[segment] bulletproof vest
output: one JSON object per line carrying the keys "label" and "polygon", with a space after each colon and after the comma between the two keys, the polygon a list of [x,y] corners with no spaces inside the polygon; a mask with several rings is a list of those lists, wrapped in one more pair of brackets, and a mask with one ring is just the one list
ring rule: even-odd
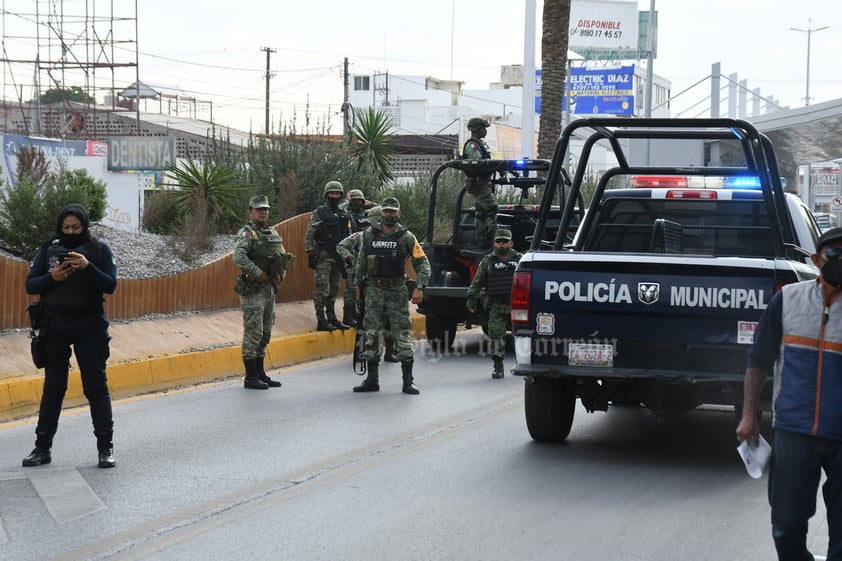
{"label": "bulletproof vest", "polygon": [[511,254],[509,260],[504,260],[500,258],[495,254],[488,257],[488,275],[486,293],[491,296],[510,296],[512,289],[512,282],[515,270],[519,260]]}
{"label": "bulletproof vest", "polygon": [[472,142],[477,144],[480,150],[483,159],[491,159],[491,154],[486,143],[481,139],[477,140],[472,138],[467,140],[463,146],[462,157],[463,159],[467,159],[465,155],[467,145]]}
{"label": "bulletproof vest", "polygon": [[370,220],[368,217],[366,212],[364,211],[357,212],[349,211],[350,216],[352,220],[353,228],[352,233],[366,230],[370,225]]}
{"label": "bulletproof vest", "polygon": [[286,264],[286,253],[284,249],[282,237],[272,228],[268,227],[257,230],[250,225],[246,227],[253,233],[253,237],[257,242],[256,247],[249,252],[249,257],[259,268],[265,272],[267,276],[271,277],[277,274],[283,278]]}
{"label": "bulletproof vest", "polygon": [[317,215],[321,223],[318,227],[315,236],[315,241],[321,246],[327,246],[334,247],[340,241],[351,234],[348,224],[349,219],[346,210],[339,207],[334,209],[325,204],[317,208]]}
{"label": "bulletproof vest", "polygon": [[371,275],[377,277],[397,277],[405,275],[405,263],[407,255],[399,242],[400,238],[408,231],[401,228],[388,235],[378,228],[371,228],[372,234],[367,253],[369,259],[374,259],[375,264]]}
{"label": "bulletproof vest", "polygon": [[[94,290],[89,282],[84,271],[77,271],[62,282],[56,283],[41,296],[47,312],[89,314],[101,312],[103,299],[102,294]],[[58,265],[58,256],[69,251],[82,254],[87,258],[89,262],[99,266],[100,258],[100,251],[98,242],[91,240],[73,249],[69,249],[63,246],[56,240],[46,248],[45,262],[49,272]]]}

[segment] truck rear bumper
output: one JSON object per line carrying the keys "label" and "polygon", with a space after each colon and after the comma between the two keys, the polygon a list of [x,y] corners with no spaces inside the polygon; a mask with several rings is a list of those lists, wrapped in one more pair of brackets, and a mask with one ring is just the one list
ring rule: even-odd
{"label": "truck rear bumper", "polygon": [[512,374],[519,376],[542,378],[628,381],[632,380],[662,382],[673,384],[709,384],[713,383],[734,384],[742,384],[744,380],[744,374],[739,374],[716,372],[638,369],[623,368],[576,367],[542,364],[517,364],[512,370]]}

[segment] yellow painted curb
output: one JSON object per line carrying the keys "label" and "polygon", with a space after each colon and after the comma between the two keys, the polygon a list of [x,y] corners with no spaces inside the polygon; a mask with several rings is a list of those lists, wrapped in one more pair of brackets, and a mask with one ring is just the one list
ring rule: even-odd
{"label": "yellow painted curb", "polygon": [[[240,344],[226,347],[133,360],[107,365],[108,382],[112,397],[118,398],[210,381],[218,378],[242,375],[243,366]],[[328,332],[311,332],[304,334],[272,339],[267,347],[267,367],[279,368],[352,352],[355,340],[355,330]],[[33,375],[21,376],[0,381],[0,422],[36,414],[39,407],[44,377],[40,372]],[[86,404],[79,371],[73,369],[69,374],[67,391],[64,402],[65,408]],[[421,337],[425,330],[425,316],[415,315],[413,319],[413,335]]]}

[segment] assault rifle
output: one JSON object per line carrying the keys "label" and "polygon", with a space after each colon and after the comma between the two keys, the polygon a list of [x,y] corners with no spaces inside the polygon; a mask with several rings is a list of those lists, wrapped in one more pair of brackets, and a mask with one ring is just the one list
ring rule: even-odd
{"label": "assault rifle", "polygon": [[367,368],[366,362],[363,358],[363,354],[365,347],[365,331],[363,327],[365,316],[365,282],[360,282],[358,286],[360,291],[360,298],[356,303],[358,319],[355,336],[355,341],[352,358],[352,368],[356,374],[361,376],[366,374]]}

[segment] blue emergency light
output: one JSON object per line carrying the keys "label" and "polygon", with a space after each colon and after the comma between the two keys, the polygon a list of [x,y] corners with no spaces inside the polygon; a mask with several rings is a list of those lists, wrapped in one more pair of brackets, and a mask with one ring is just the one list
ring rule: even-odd
{"label": "blue emergency light", "polygon": [[723,182],[723,187],[733,189],[760,189],[760,182],[759,177],[753,176],[731,176],[725,178]]}

